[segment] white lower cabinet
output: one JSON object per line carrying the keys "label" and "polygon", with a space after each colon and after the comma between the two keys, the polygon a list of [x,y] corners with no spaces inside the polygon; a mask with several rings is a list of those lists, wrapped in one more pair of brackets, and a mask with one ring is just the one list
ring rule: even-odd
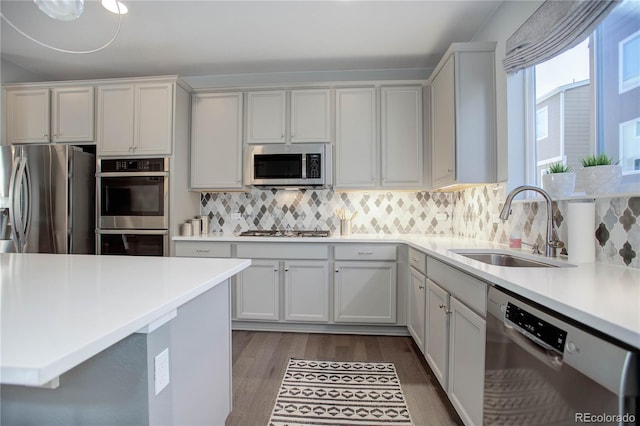
{"label": "white lower cabinet", "polygon": [[286,321],[325,322],[329,321],[329,285],[328,262],[324,261],[284,261],[284,287],[285,311],[284,316]]}
{"label": "white lower cabinet", "polygon": [[241,272],[236,276],[235,309],[236,309],[235,316],[238,319],[263,320],[270,320],[277,321],[279,317],[280,282],[279,261],[275,260],[253,260],[251,266]]}
{"label": "white lower cabinet", "polygon": [[449,381],[448,394],[451,402],[466,425],[481,425],[483,416],[484,363],[485,345],[485,319],[476,314],[454,297],[450,298],[450,306]]}
{"label": "white lower cabinet", "polygon": [[415,342],[424,354],[425,348],[424,340],[425,334],[425,314],[426,292],[426,276],[412,267],[410,269],[410,283],[409,298],[407,306],[407,327]]}
{"label": "white lower cabinet", "polygon": [[460,417],[465,425],[481,425],[483,416],[483,401],[486,322],[483,316],[486,312],[487,286],[484,282],[433,258],[427,258],[427,269],[429,277],[427,281],[427,305],[426,309],[427,323],[425,350],[426,359]]}
{"label": "white lower cabinet", "polygon": [[360,261],[352,262],[336,262],[334,278],[334,321],[342,323],[396,323],[396,262]]}
{"label": "white lower cabinet", "polygon": [[426,322],[427,326],[425,334],[425,354],[426,360],[445,392],[447,388],[448,371],[449,325],[448,309],[449,303],[449,293],[444,290],[428,278],[427,280]]}

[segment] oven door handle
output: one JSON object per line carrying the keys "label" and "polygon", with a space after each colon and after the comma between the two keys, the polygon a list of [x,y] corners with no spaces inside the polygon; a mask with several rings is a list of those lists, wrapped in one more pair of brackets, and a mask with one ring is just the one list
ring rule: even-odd
{"label": "oven door handle", "polygon": [[116,234],[129,235],[168,235],[169,230],[138,230],[116,229],[98,229],[96,233],[103,235],[112,235]]}
{"label": "oven door handle", "polygon": [[527,352],[546,365],[555,370],[559,370],[563,363],[563,356],[557,352],[544,347],[538,342],[535,341],[516,325],[510,322],[508,323],[503,323],[503,332],[508,338]]}
{"label": "oven door handle", "polygon": [[169,176],[169,172],[163,171],[165,172],[100,172],[96,173],[96,177],[165,177]]}

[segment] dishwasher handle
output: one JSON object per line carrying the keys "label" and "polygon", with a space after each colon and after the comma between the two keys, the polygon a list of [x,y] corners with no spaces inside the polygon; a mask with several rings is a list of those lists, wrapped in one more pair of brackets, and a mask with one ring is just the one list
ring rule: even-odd
{"label": "dishwasher handle", "polygon": [[549,367],[555,370],[559,370],[563,364],[563,355],[554,349],[537,339],[525,330],[513,323],[507,319],[505,319],[503,325],[503,332],[508,338],[524,350]]}

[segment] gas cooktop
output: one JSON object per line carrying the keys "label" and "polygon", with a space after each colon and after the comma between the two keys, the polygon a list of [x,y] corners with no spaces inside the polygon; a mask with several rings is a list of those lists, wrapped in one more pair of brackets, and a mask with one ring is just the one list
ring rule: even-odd
{"label": "gas cooktop", "polygon": [[242,232],[238,235],[242,236],[269,237],[326,237],[330,236],[330,231],[326,230],[250,230]]}

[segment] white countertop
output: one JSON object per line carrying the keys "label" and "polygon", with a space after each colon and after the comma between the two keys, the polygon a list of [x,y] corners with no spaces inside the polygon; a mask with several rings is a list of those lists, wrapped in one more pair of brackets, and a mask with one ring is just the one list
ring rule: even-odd
{"label": "white countertop", "polygon": [[[529,299],[630,345],[640,349],[640,270],[602,263],[584,263],[562,268],[515,268],[495,266],[466,258],[449,250],[454,249],[491,249],[509,250],[506,246],[467,238],[421,235],[396,234],[392,235],[371,235],[357,234],[345,237],[337,235],[321,238],[300,237],[296,238],[280,237],[241,237],[234,235],[213,235],[193,237],[174,237],[175,241],[261,242],[368,243],[376,242],[405,243],[453,266]],[[527,250],[514,250],[517,254],[545,260],[544,257],[529,255]],[[568,263],[564,258],[553,258],[562,263]]]}
{"label": "white countertop", "polygon": [[4,384],[43,385],[115,343],[155,321],[249,266],[252,261],[243,259],[219,259],[36,254],[0,254],[1,314],[0,382]]}

